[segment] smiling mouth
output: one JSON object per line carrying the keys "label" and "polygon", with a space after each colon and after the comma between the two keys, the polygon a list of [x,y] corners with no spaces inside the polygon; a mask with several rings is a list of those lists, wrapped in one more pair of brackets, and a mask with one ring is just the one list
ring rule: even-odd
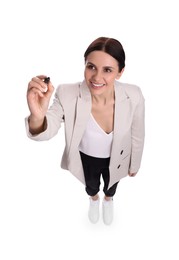
{"label": "smiling mouth", "polygon": [[97,89],[98,89],[104,86],[106,84],[99,84],[92,82],[91,83],[92,88]]}

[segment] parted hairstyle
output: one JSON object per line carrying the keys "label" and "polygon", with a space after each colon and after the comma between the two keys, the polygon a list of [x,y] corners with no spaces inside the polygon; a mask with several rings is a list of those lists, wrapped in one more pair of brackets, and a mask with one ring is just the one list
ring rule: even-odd
{"label": "parted hairstyle", "polygon": [[102,51],[110,55],[115,59],[117,60],[119,68],[119,73],[125,66],[125,53],[122,44],[117,40],[113,38],[103,37],[99,37],[90,44],[86,50],[84,54],[85,61],[86,63],[87,57],[91,52],[96,51]]}

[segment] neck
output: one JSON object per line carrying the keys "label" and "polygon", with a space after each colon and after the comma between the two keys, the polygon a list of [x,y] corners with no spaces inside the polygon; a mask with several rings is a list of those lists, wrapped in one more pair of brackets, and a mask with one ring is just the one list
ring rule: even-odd
{"label": "neck", "polygon": [[115,96],[114,91],[114,89],[109,92],[99,95],[92,95],[92,102],[100,104],[104,104],[104,105],[108,103],[109,103],[114,100]]}

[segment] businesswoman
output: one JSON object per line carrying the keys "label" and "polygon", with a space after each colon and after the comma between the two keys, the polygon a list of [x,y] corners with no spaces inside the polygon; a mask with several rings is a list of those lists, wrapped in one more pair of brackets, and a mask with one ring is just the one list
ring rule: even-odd
{"label": "businesswoman", "polygon": [[84,81],[73,84],[64,84],[57,87],[55,94],[53,104],[49,107],[49,102],[55,87],[49,81],[48,86],[45,81],[46,76],[41,75],[33,78],[28,85],[27,98],[30,114],[26,119],[26,123],[27,133],[30,138],[37,141],[47,140],[56,135],[62,123],[65,123],[65,136],[66,144],[61,163],[62,168],[68,170],[85,185],[86,191],[90,198],[90,202],[88,215],[91,222],[96,223],[99,218],[99,211],[100,199],[98,193],[100,189],[100,180],[102,176],[104,184],[103,186],[104,196],[102,206],[104,223],[108,225],[112,223],[113,217],[113,199],[120,179],[128,175],[132,177],[136,175],[140,167],[144,143],[144,99],[141,91],[139,87],[131,84],[121,83],[119,80],[124,71],[125,63],[125,53],[121,43],[117,40],[112,38],[100,37],[93,41],[88,47],[84,55],[85,64],[84,77]]}

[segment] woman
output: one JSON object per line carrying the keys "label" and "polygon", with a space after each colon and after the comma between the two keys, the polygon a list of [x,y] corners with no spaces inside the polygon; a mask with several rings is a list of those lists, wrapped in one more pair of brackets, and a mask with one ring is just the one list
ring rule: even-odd
{"label": "woman", "polygon": [[44,80],[46,76],[39,76],[32,78],[28,85],[27,100],[30,112],[30,116],[26,120],[27,133],[30,138],[37,141],[48,140],[57,134],[62,122],[65,124],[65,132],[66,144],[62,159],[61,165],[63,169],[67,169],[85,185],[87,194],[90,196],[90,203],[88,215],[91,222],[96,223],[99,218],[99,198],[100,176],[104,179],[103,219],[105,224],[110,225],[113,219],[113,197],[120,179],[128,175],[135,176],[139,169],[142,156],[144,141],[144,99],[139,87],[118,82],[124,71],[125,63],[125,54],[121,43],[115,39],[103,37],[100,37],[91,43],[84,54],[85,62],[84,81],[76,84],[67,84],[61,85],[57,88],[52,106],[48,109],[50,99],[54,90],[51,81],[47,85]]}

